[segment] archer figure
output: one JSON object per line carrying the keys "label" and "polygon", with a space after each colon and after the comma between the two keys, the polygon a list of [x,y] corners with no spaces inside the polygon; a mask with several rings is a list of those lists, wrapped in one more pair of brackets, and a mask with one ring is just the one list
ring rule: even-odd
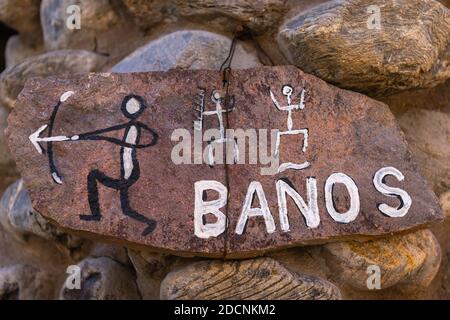
{"label": "archer figure", "polygon": [[[156,132],[141,122],[137,120],[147,107],[147,105],[141,97],[136,95],[128,95],[123,100],[121,106],[122,113],[130,120],[125,123],[107,128],[68,137],[63,136],[39,138],[39,134],[46,129],[47,125],[43,126],[30,136],[30,139],[41,154],[42,150],[38,142],[45,141],[49,143],[57,141],[103,140],[116,144],[120,146],[121,168],[120,179],[113,179],[97,169],[91,171],[87,178],[88,198],[91,214],[87,215],[80,215],[80,220],[91,221],[100,221],[101,215],[99,200],[98,183],[110,188],[120,191],[120,197],[121,207],[124,214],[140,222],[146,223],[147,226],[142,233],[143,236],[150,234],[156,228],[156,222],[133,210],[130,205],[128,192],[130,187],[139,179],[140,173],[139,163],[137,157],[137,149],[153,146],[157,143],[158,137]],[[113,137],[105,136],[103,134],[124,129],[125,133],[122,139],[118,139]],[[145,131],[151,134],[151,141],[145,144],[140,144],[141,134]],[[52,172],[52,176],[55,182],[61,184],[62,182],[55,168],[50,168]],[[68,96],[61,96],[60,103],[66,100],[74,92],[69,92]],[[51,152],[51,145],[48,145],[48,152]]]}

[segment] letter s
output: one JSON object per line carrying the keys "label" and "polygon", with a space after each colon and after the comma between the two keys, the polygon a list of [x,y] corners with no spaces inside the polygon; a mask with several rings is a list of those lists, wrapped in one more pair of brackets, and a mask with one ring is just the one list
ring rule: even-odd
{"label": "letter s", "polygon": [[384,178],[388,175],[393,175],[399,181],[403,181],[404,177],[402,173],[397,169],[393,167],[385,167],[378,170],[375,174],[373,179],[373,183],[376,189],[383,194],[392,197],[396,197],[400,200],[401,204],[396,208],[387,205],[383,203],[378,205],[378,209],[384,214],[391,217],[402,217],[406,215],[411,206],[412,202],[411,198],[406,191],[399,188],[387,186],[384,182]]}

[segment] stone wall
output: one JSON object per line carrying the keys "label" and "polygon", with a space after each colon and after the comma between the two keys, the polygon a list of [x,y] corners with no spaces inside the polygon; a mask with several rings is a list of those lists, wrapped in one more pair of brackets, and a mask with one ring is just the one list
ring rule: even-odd
{"label": "stone wall", "polygon": [[[30,0],[24,1],[0,0],[0,21],[19,32],[8,40],[5,52],[6,68],[0,75],[0,191],[3,195],[0,204],[0,299],[317,299],[450,299],[450,154],[450,2],[429,0],[347,0],[337,1],[315,0],[232,0],[155,1],[135,0]],[[188,69],[218,69],[228,54],[233,34],[239,27],[246,31],[238,43],[232,67],[242,69],[264,65],[294,65],[336,86],[366,94],[388,104],[397,119],[423,174],[440,200],[447,218],[444,222],[425,229],[364,242],[351,241],[277,251],[255,259],[230,261],[182,258],[92,241],[56,228],[33,209],[28,195],[9,155],[3,134],[8,113],[12,108],[20,108],[14,101],[29,77],[100,71],[127,72],[162,71],[175,68]],[[77,291],[66,288],[67,268],[76,264],[82,269],[82,289]],[[367,285],[367,267],[377,265],[381,270],[381,289],[371,289]],[[66,13],[72,3],[80,7],[80,29],[68,28],[77,24],[76,12]]]}

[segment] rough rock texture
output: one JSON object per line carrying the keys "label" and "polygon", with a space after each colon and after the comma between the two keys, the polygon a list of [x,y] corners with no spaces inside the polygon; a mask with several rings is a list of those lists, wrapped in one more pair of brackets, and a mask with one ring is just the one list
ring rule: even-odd
{"label": "rough rock texture", "polygon": [[49,299],[53,298],[55,289],[54,284],[52,280],[52,276],[46,272],[30,265],[16,265],[12,266],[0,268],[0,300],[24,300]]}
{"label": "rough rock texture", "polygon": [[5,60],[6,68],[14,66],[26,60],[26,59],[43,53],[43,48],[42,44],[30,45],[26,44],[22,39],[22,36],[18,35],[14,35],[9,38],[5,50]]}
{"label": "rough rock texture", "polygon": [[377,96],[412,88],[419,88],[435,86],[450,77],[450,11],[438,2],[430,0],[377,1],[381,14],[380,29],[367,27],[371,16],[367,8],[375,3],[371,0],[346,0],[344,1],[332,1],[300,13],[280,27],[278,41],[290,62],[300,67],[304,70],[338,86]]}
{"label": "rough rock texture", "polygon": [[13,182],[18,179],[19,175],[15,168],[15,164],[10,154],[9,149],[7,146],[6,140],[4,132],[7,126],[7,122],[8,112],[4,107],[0,106],[0,196],[6,188]]}
{"label": "rough rock texture", "polygon": [[[94,1],[86,0],[79,0],[75,3],[71,0],[42,0],[41,11],[41,18],[46,50],[76,49],[82,49],[109,55],[112,58],[130,51],[129,46],[134,47],[134,43],[139,34],[137,29],[126,14],[117,8],[118,1],[98,0]],[[66,26],[67,21],[71,17],[66,12],[68,6],[74,4],[78,5],[81,11],[80,16],[81,25],[79,29],[71,29]]]}
{"label": "rough rock texture", "polygon": [[411,149],[418,162],[421,171],[431,184],[436,194],[440,194],[450,190],[450,117],[450,113],[430,110],[418,109],[412,109],[401,115],[398,119],[399,124],[404,133]]}
{"label": "rough rock texture", "polygon": [[445,217],[445,219],[450,219],[450,191],[447,191],[440,196],[440,204],[443,210]]}
{"label": "rough rock texture", "polygon": [[[201,238],[194,234],[194,182],[202,180],[216,180],[225,185],[225,172],[223,165],[211,166],[205,163],[197,165],[177,165],[170,159],[175,142],[168,140],[175,128],[184,128],[193,135],[192,116],[198,85],[210,90],[221,83],[221,73],[214,71],[173,71],[166,73],[113,74],[96,74],[32,80],[22,94],[19,101],[21,108],[15,108],[10,118],[7,133],[16,161],[28,188],[36,210],[65,228],[82,231],[104,237],[172,252],[177,255],[186,254],[218,257],[224,254],[225,234],[221,232],[217,237]],[[312,162],[307,174],[317,177],[320,221],[316,228],[308,228],[298,210],[293,203],[288,202],[290,232],[281,231],[278,217],[276,181],[284,177],[304,195],[305,176],[287,170],[281,175],[260,175],[261,165],[229,166],[230,190],[228,217],[230,221],[226,257],[257,255],[266,250],[343,238],[347,236],[374,236],[404,230],[437,220],[442,217],[436,198],[427,188],[393,119],[386,106],[361,95],[335,88],[292,67],[278,67],[237,70],[233,74],[236,85],[229,90],[236,100],[236,110],[230,113],[229,123],[231,128],[284,128],[286,124],[286,113],[277,111],[270,99],[267,88],[272,87],[278,98],[281,84],[290,80],[307,91],[304,110],[293,113],[293,122],[311,128],[309,150],[303,155],[298,147],[298,140],[290,140],[280,147],[281,161],[297,161],[305,158]],[[128,213],[121,204],[116,190],[100,187],[100,199],[109,199],[99,203],[103,217],[98,221],[84,221],[79,216],[89,214],[87,178],[94,167],[110,177],[118,177],[120,165],[119,148],[112,143],[83,141],[84,133],[125,122],[124,116],[118,107],[127,93],[141,95],[151,108],[145,111],[139,119],[156,131],[161,140],[155,146],[139,149],[140,177],[129,191],[130,206],[147,219],[154,219],[157,225],[153,233],[144,234],[148,221],[140,221],[123,213]],[[323,188],[325,180],[334,172],[343,172],[351,176],[359,188],[361,209],[356,219],[350,223],[341,224],[332,219],[325,208]],[[81,135],[81,142],[55,143],[54,154],[63,181],[60,185],[52,180],[46,155],[37,156],[37,151],[29,140],[29,134],[48,122],[54,106],[62,93],[68,90],[76,92],[60,108],[53,135]],[[406,179],[402,184],[391,177],[386,178],[387,184],[400,186],[412,197],[413,205],[406,216],[394,218],[383,215],[377,208],[378,202],[398,206],[397,200],[388,198],[375,190],[372,180],[375,172],[381,168],[392,164],[405,175]],[[250,218],[242,234],[234,233],[250,181],[261,181],[272,214],[276,221],[274,232],[269,234],[261,217]],[[348,197],[345,188],[336,188],[334,195],[337,210],[346,211]],[[204,128],[216,128],[217,124],[212,118],[204,121]],[[178,175],[176,183],[170,183],[180,169],[184,175]],[[173,98],[173,87],[177,87],[177,98]],[[143,137],[143,143],[148,143],[150,137]],[[122,137],[118,131],[113,137]],[[171,119],[167,120],[166,114],[171,114]]]}
{"label": "rough rock texture", "polygon": [[89,253],[89,257],[107,257],[116,261],[124,265],[132,265],[128,256],[127,249],[124,247],[111,244],[108,244],[100,242],[95,242],[92,247],[91,251]]}
{"label": "rough rock texture", "polygon": [[38,44],[42,39],[39,16],[40,0],[0,0],[0,21],[4,22],[7,25],[19,32],[24,41],[29,44]]}
{"label": "rough rock texture", "polygon": [[411,109],[422,109],[438,111],[450,114],[450,107],[449,103],[450,99],[450,78],[446,82],[435,87],[415,90],[409,90],[396,94],[381,98],[379,100],[389,105],[391,111],[392,111],[398,120],[405,112]]}
{"label": "rough rock texture", "polygon": [[164,20],[172,21],[181,18],[192,20],[204,21],[208,21],[209,26],[218,28],[229,31],[233,31],[236,25],[240,24],[249,28],[256,33],[260,33],[276,26],[279,19],[287,11],[286,0],[259,0],[255,1],[243,0],[228,1],[218,0],[196,0],[190,1],[174,0],[168,1],[156,0],[152,1],[140,0],[123,0],[123,2],[139,26],[146,29]]}
{"label": "rough rock texture", "polygon": [[403,235],[397,235],[387,238],[360,243],[358,242],[344,242],[327,244],[324,247],[327,254],[327,263],[330,269],[337,273],[339,277],[352,286],[359,289],[368,290],[367,283],[368,276],[367,271],[368,267],[372,265],[379,266],[381,270],[381,288],[386,288],[401,283],[409,286],[413,288],[427,287],[431,282],[435,276],[439,268],[441,260],[441,253],[439,245],[431,231],[427,230],[422,230]]}
{"label": "rough rock texture", "polygon": [[341,295],[338,288],[327,281],[318,278],[291,272],[278,262],[269,258],[259,258],[257,259],[230,262],[214,261],[206,261],[193,263],[186,267],[168,274],[161,285],[161,299],[196,299],[200,300],[231,299],[245,300],[252,299],[258,299],[274,300],[281,299],[304,300],[321,300],[340,299]]}
{"label": "rough rock texture", "polygon": [[81,289],[69,289],[64,285],[61,290],[60,295],[60,299],[65,300],[111,300],[134,299],[139,299],[140,297],[135,281],[135,277],[131,269],[108,257],[101,257],[97,258],[89,257],[78,264],[81,269]]}
{"label": "rough rock texture", "polygon": [[160,298],[160,286],[162,281],[169,271],[172,264],[176,262],[176,257],[156,253],[146,252],[140,252],[129,249],[128,254],[135,270],[136,270],[136,282],[139,288],[139,291],[142,296],[142,299],[147,300],[147,299],[154,300]]}
{"label": "rough rock texture", "polygon": [[31,234],[52,242],[63,249],[67,250],[70,255],[77,256],[86,244],[83,239],[70,234],[65,233],[52,225],[37,212],[32,207],[30,198],[27,191],[24,187],[22,180],[19,180],[8,188],[3,195],[0,202],[0,223],[6,231],[15,236],[17,240],[27,243]]}
{"label": "rough rock texture", "polygon": [[[226,58],[230,50],[231,40],[227,37],[214,33],[198,30],[184,30],[171,33],[151,42],[132,53],[112,68],[112,72],[132,72],[163,71],[176,68],[187,69],[219,69],[221,65]],[[260,64],[256,56],[249,50],[239,43],[236,48],[235,54],[232,63],[232,68],[241,69],[255,67]]]}
{"label": "rough rock texture", "polygon": [[10,109],[13,108],[14,103],[17,96],[19,94],[28,78],[38,76],[46,76],[64,74],[71,74],[86,73],[100,69],[105,62],[106,58],[104,56],[91,52],[83,50],[62,50],[50,52],[37,56],[29,58],[18,65],[13,66],[3,71],[0,77],[0,102]]}

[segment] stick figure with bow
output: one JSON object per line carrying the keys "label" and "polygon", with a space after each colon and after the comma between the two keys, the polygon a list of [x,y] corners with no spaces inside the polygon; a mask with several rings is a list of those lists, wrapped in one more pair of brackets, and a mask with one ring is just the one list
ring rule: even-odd
{"label": "stick figure with bow", "polygon": [[[136,150],[153,146],[157,143],[158,139],[157,133],[146,125],[138,120],[139,117],[148,107],[142,97],[133,94],[125,96],[120,107],[123,114],[129,121],[118,125],[94,131],[71,136],[52,136],[53,128],[57,113],[62,103],[75,93],[73,91],[69,91],[62,94],[52,113],[49,124],[41,127],[28,137],[37,150],[41,155],[44,151],[39,142],[46,142],[51,175],[55,183],[62,184],[62,179],[56,167],[53,154],[53,142],[72,141],[88,141],[101,140],[110,142],[120,146],[121,167],[120,174],[120,178],[116,179],[108,176],[97,169],[90,171],[87,178],[88,198],[91,214],[85,215],[80,215],[80,219],[86,221],[98,221],[102,218],[99,201],[98,182],[102,185],[119,191],[121,206],[123,214],[147,225],[142,233],[143,237],[149,234],[156,228],[156,222],[139,213],[132,209],[129,200],[129,188],[140,178],[140,169]],[[122,139],[106,136],[104,134],[120,130],[124,130],[124,134]],[[144,144],[140,143],[142,133],[150,134],[151,138],[149,143]],[[48,137],[40,137],[40,134],[48,128]]]}

